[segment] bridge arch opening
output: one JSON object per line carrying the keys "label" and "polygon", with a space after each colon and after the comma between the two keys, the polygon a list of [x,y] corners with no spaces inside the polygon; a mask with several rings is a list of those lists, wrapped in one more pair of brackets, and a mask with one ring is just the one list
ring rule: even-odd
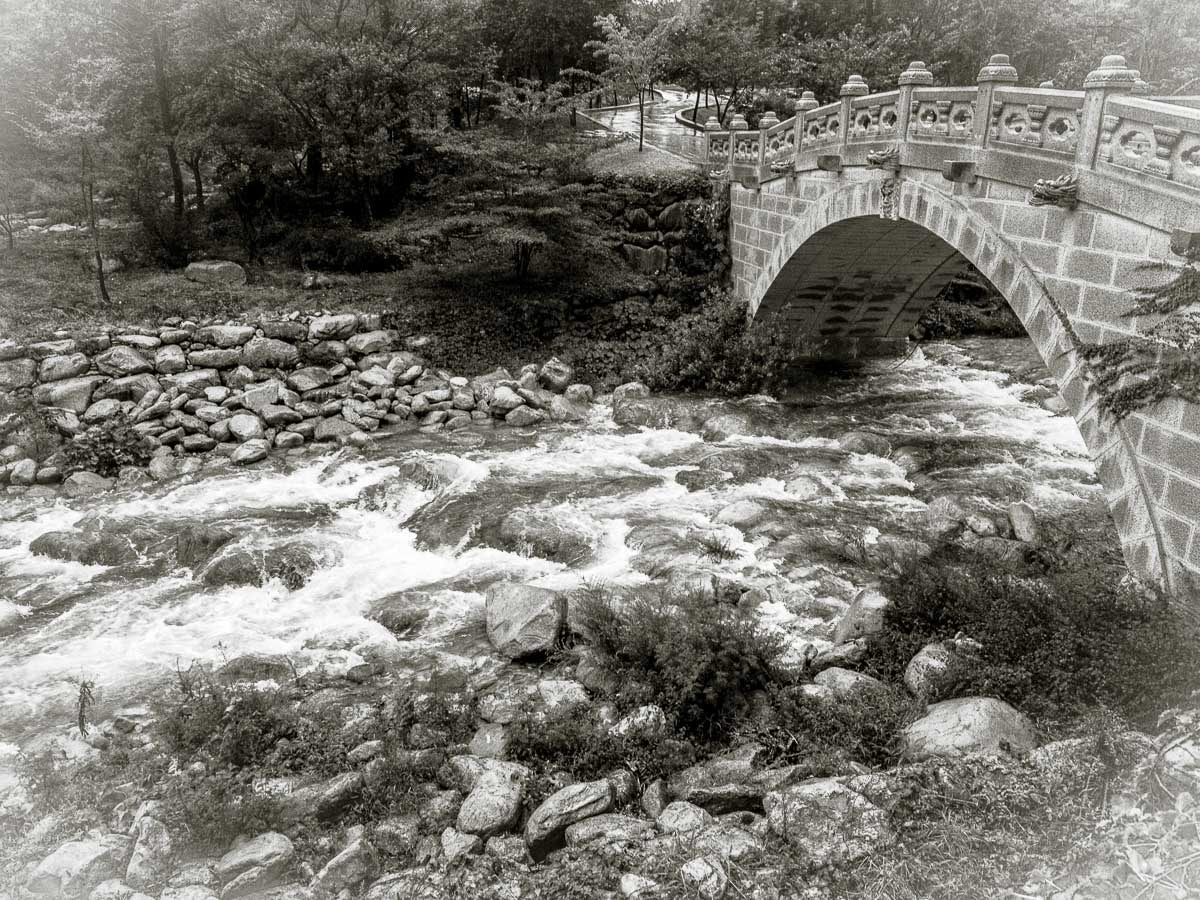
{"label": "bridge arch opening", "polygon": [[[1146,461],[1139,421],[1102,421],[1086,364],[1077,351],[1080,340],[1053,264],[1049,270],[998,229],[984,211],[919,180],[906,180],[894,217],[880,217],[879,181],[866,178],[824,184],[825,192],[800,210],[760,257],[752,279],[740,279],[754,321],[781,325],[802,334],[835,357],[901,352],[918,320],[952,279],[973,266],[1011,307],[1052,375],[1093,459],[1128,562],[1135,572],[1174,587],[1190,572],[1178,565],[1182,551],[1171,552],[1161,501],[1162,482]],[[770,204],[765,190],[756,202]]]}

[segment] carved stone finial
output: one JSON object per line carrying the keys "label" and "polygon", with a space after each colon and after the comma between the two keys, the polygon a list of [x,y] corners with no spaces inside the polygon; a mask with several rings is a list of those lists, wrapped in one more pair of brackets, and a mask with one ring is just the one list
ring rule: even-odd
{"label": "carved stone finial", "polygon": [[988,63],[981,68],[977,77],[977,82],[994,82],[1014,84],[1018,81],[1017,71],[1011,64],[1009,56],[1005,54],[993,54],[989,59]]}
{"label": "carved stone finial", "polygon": [[1127,67],[1125,58],[1120,55],[1110,55],[1103,58],[1099,67],[1087,74],[1084,83],[1084,89],[1131,89],[1137,81],[1139,76],[1137,71]]}
{"label": "carved stone finial", "polygon": [[705,131],[720,131],[722,128],[720,121],[714,116],[710,115],[703,126]]}
{"label": "carved stone finial", "polygon": [[900,151],[898,145],[892,145],[884,149],[867,152],[866,163],[869,168],[879,168],[894,172],[900,169]]}
{"label": "carved stone finial", "polygon": [[748,123],[743,114],[739,113],[735,113],[730,123],[730,131],[743,130],[747,130],[749,127]]}
{"label": "carved stone finial", "polygon": [[796,101],[794,107],[796,113],[805,112],[817,108],[819,104],[815,97],[814,92],[805,90],[802,94],[801,98]]}
{"label": "carved stone finial", "polygon": [[760,118],[759,123],[759,128],[764,130],[779,124],[779,119],[773,111],[767,109]]}
{"label": "carved stone finial", "polygon": [[846,83],[840,88],[839,97],[854,96],[863,96],[869,94],[870,90],[864,79],[859,75],[850,75]]}
{"label": "carved stone finial", "polygon": [[1131,93],[1138,96],[1148,96],[1152,93],[1152,89],[1149,83],[1142,79],[1141,74],[1139,70],[1135,70],[1136,79],[1131,90]]}
{"label": "carved stone finial", "polygon": [[1038,84],[1039,89],[1054,89],[1055,86],[1053,80],[1047,80],[1042,82]]}
{"label": "carved stone finial", "polygon": [[1074,210],[1078,201],[1078,179],[1074,173],[1069,173],[1054,179],[1048,179],[1038,180],[1029,195],[1028,200],[1029,204],[1035,206],[1055,205]]}
{"label": "carved stone finial", "polygon": [[911,61],[907,69],[898,78],[899,85],[931,86],[934,82],[933,75],[923,61]]}

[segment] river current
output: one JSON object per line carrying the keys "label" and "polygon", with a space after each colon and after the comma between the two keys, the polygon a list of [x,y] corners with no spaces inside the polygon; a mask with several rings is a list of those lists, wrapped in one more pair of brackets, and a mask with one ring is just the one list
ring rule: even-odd
{"label": "river current", "polygon": [[[950,493],[972,510],[1000,520],[1009,502],[1024,498],[1043,516],[1105,516],[1098,482],[1073,419],[1041,407],[1052,386],[1029,341],[975,340],[925,346],[905,361],[877,362],[858,372],[814,377],[784,397],[722,400],[666,395],[653,397],[654,425],[616,425],[609,405],[597,403],[588,422],[520,430],[490,427],[447,435],[387,434],[366,450],[316,451],[238,470],[217,459],[193,476],[74,501],[0,496],[0,744],[19,745],[73,722],[79,680],[93,681],[100,716],[147,699],[195,661],[216,664],[249,652],[285,654],[297,669],[343,672],[364,661],[417,670],[497,671],[484,631],[484,593],[497,580],[514,580],[566,591],[602,584],[632,591],[719,584],[754,592],[756,612],[800,654],[808,643],[824,646],[837,615],[872,574],[829,549],[839,541],[866,549],[921,538],[927,502]],[[298,541],[310,550],[317,569],[306,584],[209,587],[173,561],[173,535],[197,522],[232,530],[239,545],[262,548]],[[38,535],[85,525],[117,531],[149,528],[163,539],[136,562],[108,567],[57,560],[29,550]],[[892,452],[847,451],[837,439],[862,428],[888,438]]]}

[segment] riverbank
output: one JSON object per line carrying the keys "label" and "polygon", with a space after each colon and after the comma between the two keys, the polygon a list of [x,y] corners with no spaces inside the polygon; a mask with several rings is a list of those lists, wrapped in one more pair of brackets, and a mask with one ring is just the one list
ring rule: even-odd
{"label": "riverbank", "polygon": [[[66,503],[26,496],[6,497],[11,523],[0,529],[0,590],[9,598],[0,711],[21,752],[4,760],[5,870],[15,894],[184,897],[239,896],[614,896],[997,896],[1010,889],[1045,897],[1070,885],[1146,884],[1127,860],[1143,829],[1162,826],[1155,852],[1169,878],[1187,878],[1188,807],[1163,826],[1156,776],[1177,795],[1189,772],[1171,727],[1156,733],[1155,714],[1183,684],[1167,662],[1193,674],[1182,632],[1120,585],[1123,568],[1092,470],[1070,420],[1038,407],[1040,370],[1013,345],[1002,353],[944,345],[906,361],[808,383],[782,402],[654,395],[632,386],[598,400],[587,420],[520,429],[391,434],[332,455],[278,458],[251,469],[214,469]],[[53,535],[128,534],[133,553],[95,565],[61,558]]]}

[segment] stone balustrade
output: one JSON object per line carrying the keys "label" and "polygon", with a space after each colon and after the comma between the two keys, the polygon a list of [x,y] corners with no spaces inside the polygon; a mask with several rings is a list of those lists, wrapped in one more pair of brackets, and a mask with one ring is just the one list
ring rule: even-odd
{"label": "stone balustrade", "polygon": [[1016,154],[1027,159],[1060,163],[1075,170],[1153,175],[1164,186],[1190,192],[1200,189],[1200,109],[1143,96],[1148,89],[1136,71],[1126,67],[1122,56],[1107,56],[1080,91],[1016,86],[1017,74],[1004,54],[997,54],[982,68],[975,87],[936,87],[925,63],[915,62],[900,76],[898,89],[873,94],[860,76],[852,76],[841,89],[839,101],[819,106],[809,91],[796,104],[795,115],[781,121],[771,112],[764,114],[758,128],[751,129],[743,117],[735,116],[726,131],[711,117],[705,128],[704,166],[750,188],[782,176],[816,170],[839,171],[842,165],[864,164],[865,154],[883,149],[880,145],[897,145],[903,165],[907,147],[939,148],[951,161],[982,164],[987,153]]}

